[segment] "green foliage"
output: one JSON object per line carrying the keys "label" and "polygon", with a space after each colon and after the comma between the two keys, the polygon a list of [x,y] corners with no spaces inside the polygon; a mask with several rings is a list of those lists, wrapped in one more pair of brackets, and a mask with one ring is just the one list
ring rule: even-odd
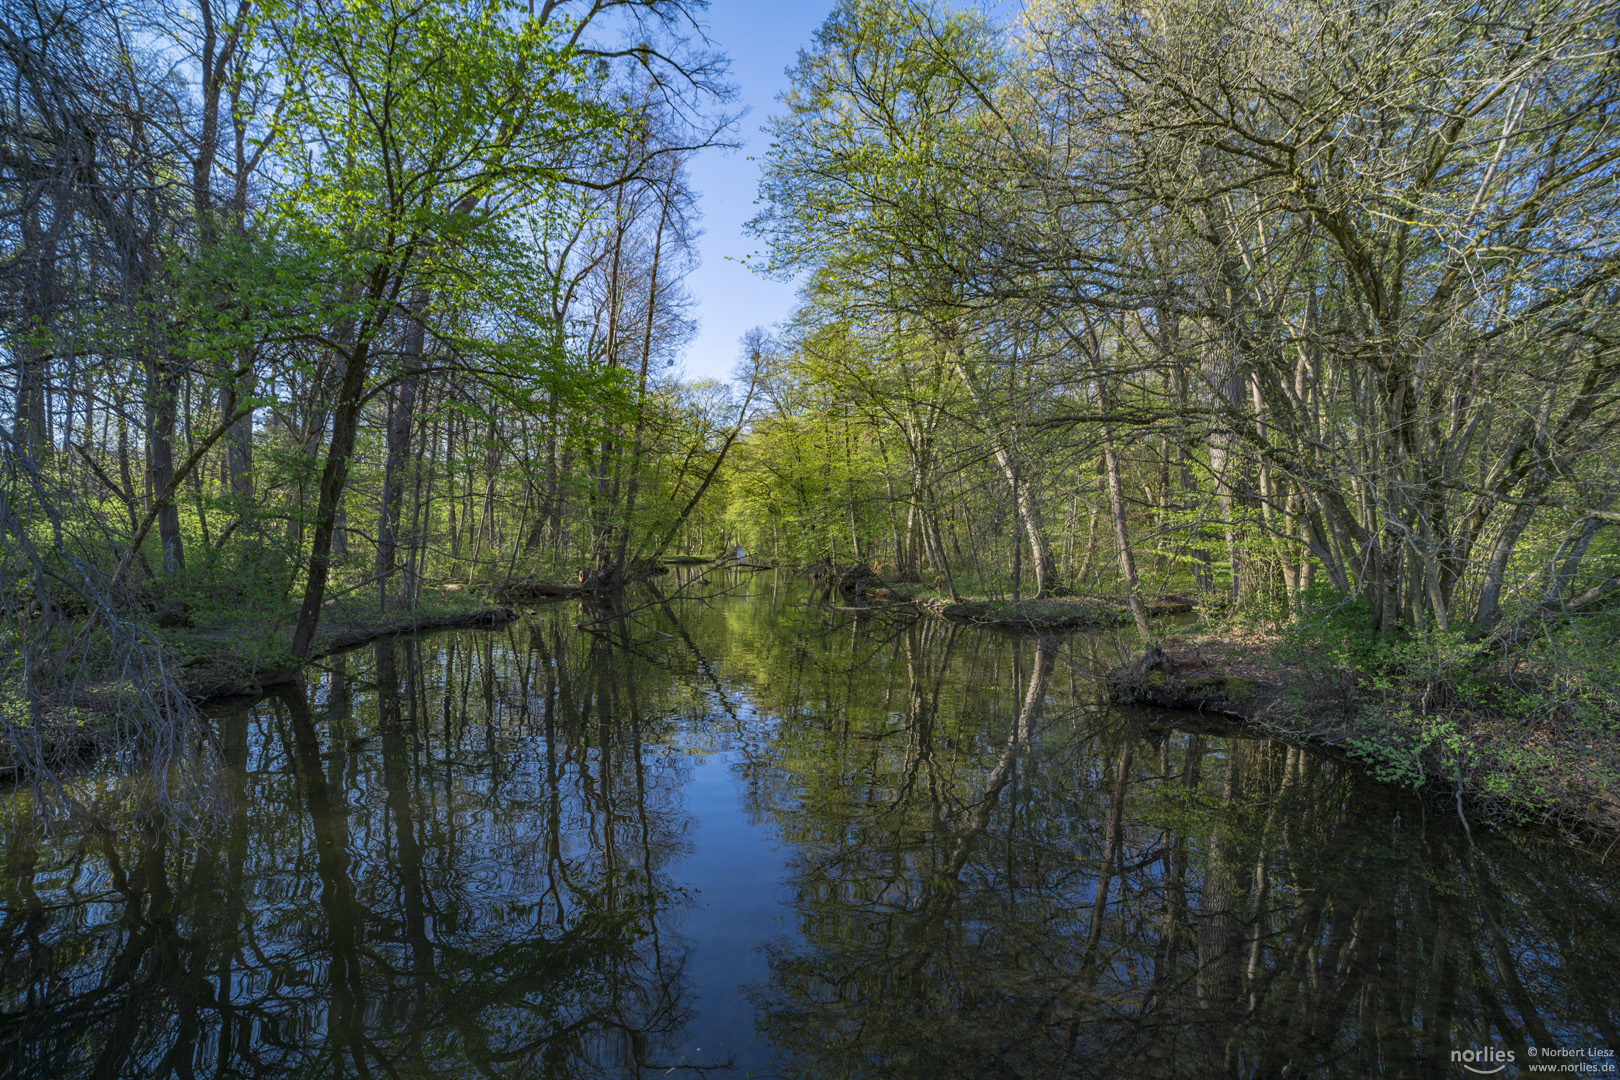
{"label": "green foliage", "polygon": [[[507,212],[533,202],[563,176],[559,166],[585,141],[597,140],[618,127],[621,118],[582,93],[592,82],[585,60],[569,43],[566,21],[548,25],[534,18],[511,20],[504,3],[396,3],[392,0],[320,0],[292,23],[293,44],[284,74],[300,91],[287,97],[288,121],[306,142],[299,182],[278,203],[278,214],[307,245],[364,270],[375,257],[401,257],[439,264],[463,251],[478,252],[500,242]],[[487,195],[497,201],[483,212],[472,212]],[[441,290],[455,287],[448,274],[435,283]]]}
{"label": "green foliage", "polygon": [[[1551,655],[1567,637],[1560,634],[1537,642],[1529,658],[1487,650],[1466,632],[1402,627],[1397,633],[1381,635],[1371,630],[1366,601],[1334,602],[1327,590],[1316,590],[1305,613],[1288,627],[1277,656],[1302,676],[1284,722],[1306,733],[1332,738],[1365,762],[1382,781],[1414,787],[1436,780],[1460,787],[1495,817],[1518,820],[1569,810],[1578,776],[1604,785],[1620,774],[1614,757],[1615,701],[1609,682],[1589,670],[1583,679]],[[1612,679],[1614,660],[1605,661]]]}

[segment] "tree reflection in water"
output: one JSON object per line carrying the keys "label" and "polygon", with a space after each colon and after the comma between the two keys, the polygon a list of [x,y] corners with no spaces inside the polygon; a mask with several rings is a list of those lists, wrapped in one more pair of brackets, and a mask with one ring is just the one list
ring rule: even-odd
{"label": "tree reflection in water", "polygon": [[238,774],[240,814],[220,836],[183,843],[158,820],[145,822],[121,843],[43,844],[14,817],[8,825],[3,1044],[4,1074],[71,1077],[208,1076],[611,1076],[680,1062],[674,1043],[690,1011],[682,976],[690,945],[663,925],[688,899],[670,873],[687,847],[680,758],[641,753],[645,711],[616,649],[553,625],[518,648],[516,635],[483,634],[384,644],[329,660],[308,691],[294,688],[222,720],[223,739]]}
{"label": "tree reflection in water", "polygon": [[[38,834],[19,795],[3,803],[5,917],[0,925],[0,1075],[68,1077],[609,1077],[717,1072],[840,1077],[1231,1077],[1452,1075],[1452,1049],[1615,1045],[1620,966],[1615,877],[1595,860],[1520,833],[1461,830],[1453,808],[1369,782],[1355,766],[1285,746],[1166,726],[1187,718],[1098,707],[1081,660],[1107,643],[1078,637],[1054,646],[950,624],[849,619],[763,578],[741,595],[656,599],[581,633],[559,609],[504,629],[387,643],[327,660],[306,684],[219,719],[240,812],[211,837],[179,836],[161,818],[121,821],[114,840]],[[722,847],[746,832],[760,901],[747,907],[735,871],[704,870],[693,843]],[[721,945],[715,927],[765,950],[750,1021]]]}
{"label": "tree reflection in water", "polygon": [[[1495,1046],[1526,1062],[1528,1046],[1618,1046],[1614,1005],[1620,998],[1615,879],[1586,858],[1520,835],[1481,834],[1475,847],[1446,806],[1369,782],[1357,767],[1277,744],[1171,730],[1163,713],[1052,709],[1052,654],[1030,645],[1015,651],[1027,692],[981,728],[982,742],[939,736],[959,723],[936,709],[942,672],[917,663],[908,638],[903,711],[840,728],[801,728],[785,774],[756,807],[797,850],[790,887],[803,938],[770,946],[771,979],[753,990],[760,1024],[783,1057],[785,1075],[916,1077],[1128,1077],[1449,1076],[1452,1049]],[[827,780],[853,793],[825,808],[794,793],[817,788],[804,763],[837,762]],[[882,748],[852,759],[852,739]]]}

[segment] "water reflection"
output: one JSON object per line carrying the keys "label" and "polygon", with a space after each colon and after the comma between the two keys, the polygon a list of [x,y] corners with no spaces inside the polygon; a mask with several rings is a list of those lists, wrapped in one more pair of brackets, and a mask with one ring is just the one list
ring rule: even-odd
{"label": "water reflection", "polygon": [[689,1014],[683,971],[691,945],[665,929],[669,911],[690,902],[671,874],[687,846],[680,758],[643,753],[638,684],[625,680],[613,651],[553,626],[519,646],[511,633],[385,644],[331,662],[308,691],[294,688],[222,721],[245,809],[224,837],[182,848],[154,821],[125,842],[39,849],[11,829],[6,925],[6,1050],[14,1073],[45,1076],[294,1075],[614,1075],[678,1063],[672,1043]]}
{"label": "water reflection", "polygon": [[[1165,727],[1166,716],[1096,708],[1075,653],[1107,644],[1081,638],[1057,648],[940,622],[850,621],[765,578],[735,596],[651,596],[620,620],[559,609],[500,630],[385,643],[326,661],[303,686],[219,718],[241,812],[215,837],[177,836],[160,817],[126,822],[116,839],[37,835],[17,797],[5,804],[0,1075],[81,1077],[782,1075],[787,1076],[1438,1076],[1453,1073],[1452,1049],[1617,1045],[1616,879],[1591,860],[1517,834],[1464,834],[1447,808],[1367,782],[1354,767],[1287,747]],[[763,952],[756,975],[722,943],[740,938]],[[750,859],[744,874],[713,869],[728,850]],[[728,1008],[743,982],[754,1007]]]}
{"label": "water reflection", "polygon": [[857,773],[868,786],[830,818],[810,800],[791,796],[756,807],[794,843],[790,890],[803,939],[770,944],[771,978],[754,991],[761,1025],[793,1076],[1442,1077],[1456,1072],[1451,1051],[1493,1046],[1528,1062],[1530,1047],[1616,1047],[1620,968],[1615,879],[1586,858],[1521,835],[1487,834],[1475,845],[1444,806],[1369,782],[1359,769],[1285,745],[1168,730],[1166,714],[1051,713],[1051,655],[1037,650],[1022,667],[1028,687],[1017,710],[991,720],[979,734],[1002,733],[1000,746],[938,740],[941,713],[913,673],[908,709],[829,732],[806,727],[786,773],[803,789],[807,762],[835,762],[825,782],[844,783],[851,738],[880,741],[885,749]]}

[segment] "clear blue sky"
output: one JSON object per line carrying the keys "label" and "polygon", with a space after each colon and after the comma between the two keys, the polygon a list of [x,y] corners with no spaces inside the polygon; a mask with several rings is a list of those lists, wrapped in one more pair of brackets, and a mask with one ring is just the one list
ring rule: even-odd
{"label": "clear blue sky", "polygon": [[707,20],[712,41],[732,58],[731,79],[739,88],[739,106],[748,106],[738,134],[743,148],[729,153],[709,151],[699,155],[689,170],[699,197],[704,233],[698,244],[701,263],[685,282],[697,303],[698,333],[682,360],[686,377],[728,378],[739,356],[739,337],[753,325],[769,328],[788,314],[795,300],[795,285],[763,279],[744,268],[743,259],[760,248],[757,241],[744,235],[742,226],[756,211],[758,164],[747,158],[764,154],[768,142],[759,129],[767,117],[780,110],[775,98],[787,88],[785,70],[831,10],[833,0],[800,0],[784,3],[773,0],[712,0]]}

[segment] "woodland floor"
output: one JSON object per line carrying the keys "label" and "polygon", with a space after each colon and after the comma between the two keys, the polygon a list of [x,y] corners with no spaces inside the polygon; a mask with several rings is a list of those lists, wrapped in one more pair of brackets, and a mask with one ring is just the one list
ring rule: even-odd
{"label": "woodland floor", "polygon": [[[178,682],[187,694],[195,701],[261,693],[265,687],[293,679],[302,664],[294,659],[289,646],[298,608],[291,602],[270,610],[193,611],[190,626],[158,629],[166,653],[179,666]],[[354,593],[326,604],[310,659],[391,635],[446,628],[499,625],[513,617],[513,611],[480,591],[425,589],[412,606],[395,601],[384,610],[374,592]]]}

